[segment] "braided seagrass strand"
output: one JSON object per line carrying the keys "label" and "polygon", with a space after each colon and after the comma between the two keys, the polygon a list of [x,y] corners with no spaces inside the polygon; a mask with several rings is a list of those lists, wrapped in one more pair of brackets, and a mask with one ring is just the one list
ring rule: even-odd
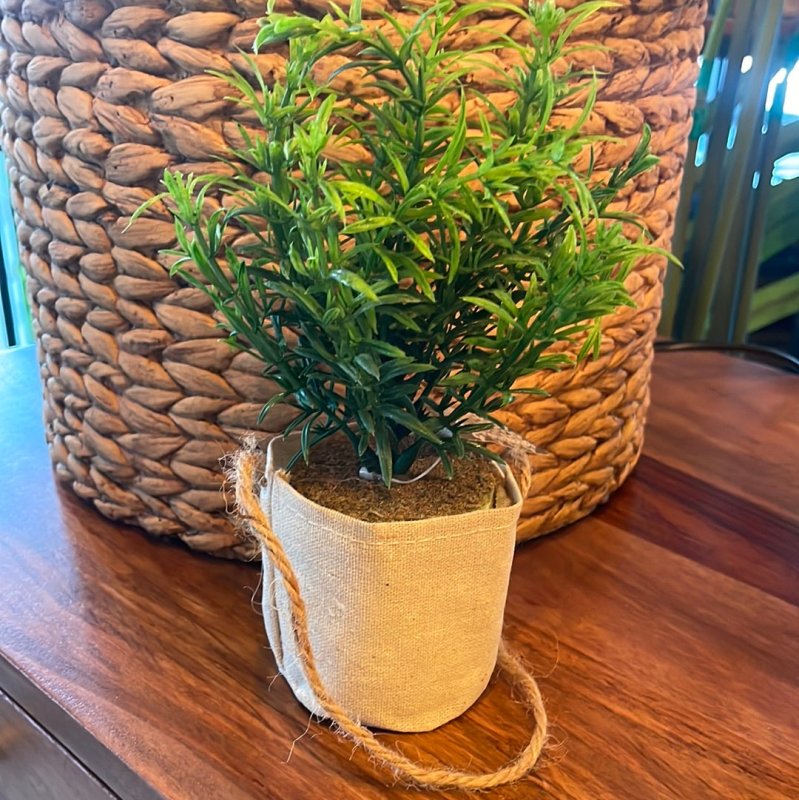
{"label": "braided seagrass strand", "polygon": [[408,758],[394,748],[386,746],[367,728],[356,721],[329,696],[318,673],[309,636],[306,609],[294,571],[278,537],[274,534],[258,499],[258,476],[263,473],[263,464],[252,445],[247,443],[233,458],[237,507],[246,526],[258,544],[263,548],[281,579],[290,603],[293,632],[297,641],[297,649],[302,668],[317,700],[328,717],[342,734],[363,748],[398,779],[423,788],[481,790],[519,781],[532,771],[544,747],[547,725],[547,716],[537,683],[521,661],[503,641],[499,647],[498,664],[512,679],[521,692],[525,704],[532,712],[535,728],[528,744],[515,759],[496,771],[488,773],[468,773],[445,767],[429,767]]}
{"label": "braided seagrass strand", "polygon": [[[135,523],[158,536],[179,536],[192,547],[231,557],[251,555],[226,518],[219,458],[235,449],[243,432],[254,427],[260,407],[276,390],[256,360],[220,344],[213,308],[202,293],[170,277],[168,260],[157,252],[173,244],[174,234],[166,208],[157,204],[133,227],[126,227],[131,213],[156,190],[164,167],[197,172],[227,170],[215,158],[239,142],[238,122],[252,129],[257,122],[226,99],[230,87],[204,71],[246,66],[236,48],[250,49],[265,4],[255,0],[0,0],[0,78],[2,146],[8,162],[22,260],[26,270],[41,358],[47,434],[58,476],[108,517]],[[522,514],[521,537],[549,531],[585,515],[625,478],[640,451],[663,264],[642,263],[629,279],[637,308],[623,310],[607,320],[601,358],[576,369],[532,379],[551,394],[546,398],[523,396],[505,412],[507,424],[546,452],[533,458],[534,480]],[[631,154],[645,122],[653,129],[652,148],[662,162],[620,198],[618,209],[641,213],[661,246],[669,244],[690,122],[696,59],[703,38],[704,0],[631,0],[594,16],[579,33],[582,41],[605,44],[605,50],[579,51],[574,56],[601,71],[598,102],[585,130],[618,137],[618,142],[599,144],[595,160],[601,173]],[[523,36],[516,17],[497,9],[483,24],[511,35]],[[281,68],[283,53],[278,49],[257,56],[257,67],[269,81]],[[275,409],[260,432],[264,438],[281,429],[288,412]],[[480,26],[457,35],[459,48],[481,41]],[[388,6],[387,0],[364,3],[370,25],[380,25],[374,9]],[[557,110],[556,121],[567,125],[581,112],[576,106]],[[307,0],[302,6],[325,10],[327,0]],[[475,74],[474,81],[490,92],[486,76]],[[280,10],[291,10],[292,0],[281,0]],[[565,7],[581,0],[560,0]]]}

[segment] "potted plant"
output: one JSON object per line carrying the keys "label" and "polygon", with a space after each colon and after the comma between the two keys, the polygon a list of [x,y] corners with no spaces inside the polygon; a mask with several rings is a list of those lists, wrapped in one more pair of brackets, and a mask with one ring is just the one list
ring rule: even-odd
{"label": "potted plant", "polygon": [[[289,47],[285,72],[269,86],[257,70],[226,76],[247,113],[264,129],[256,138],[244,128],[232,160],[247,166],[233,177],[164,175],[164,199],[172,210],[178,243],[173,270],[212,298],[232,344],[262,360],[265,375],[281,388],[262,413],[283,402],[297,410],[281,438],[270,441],[260,506],[253,495],[253,458],[249,450],[240,457],[237,493],[245,516],[264,547],[264,613],[269,639],[281,671],[302,703],[315,714],[329,717],[408,778],[427,785],[483,787],[513,780],[532,767],[543,742],[542,724],[519,762],[488,777],[419,768],[378,743],[363,724],[405,731],[433,729],[466,710],[483,691],[495,666],[522,492],[501,456],[488,447],[497,412],[512,401],[515,382],[537,370],[556,370],[571,361],[560,345],[581,338],[580,359],[595,352],[602,317],[630,300],[623,279],[649,246],[634,216],[613,214],[610,205],[627,183],[652,165],[645,135],[632,158],[605,180],[594,180],[587,158],[593,140],[580,132],[593,103],[592,80],[568,71],[569,35],[600,3],[564,11],[548,0],[517,11],[531,32],[527,46],[497,34],[466,54],[453,45],[460,30],[497,4],[437,1],[408,26],[389,14],[378,31],[363,28],[358,1],[320,19],[268,9],[255,48]],[[567,130],[549,126],[554,105],[570,96],[583,98],[583,118]],[[488,78],[503,87],[503,105],[490,100],[478,87]],[[527,676],[527,696],[544,721],[535,683]],[[501,649],[504,664],[524,675],[515,659]],[[505,63],[488,56],[500,42]]]}

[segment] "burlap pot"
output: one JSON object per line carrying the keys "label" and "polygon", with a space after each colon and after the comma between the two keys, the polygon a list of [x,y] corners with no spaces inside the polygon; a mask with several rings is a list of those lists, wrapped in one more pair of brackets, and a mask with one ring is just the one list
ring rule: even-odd
{"label": "burlap pot", "polygon": [[[296,434],[289,441],[273,439],[269,446],[266,467],[252,436],[232,458],[236,506],[241,527],[261,546],[263,569],[263,611],[268,638],[280,670],[303,705],[315,715],[332,721],[335,731],[366,750],[374,762],[390,774],[392,786],[399,781],[422,788],[483,790],[516,782],[534,770],[546,743],[548,719],[537,681],[519,656],[501,639],[502,619],[522,494],[510,470],[503,469],[509,506],[413,522],[369,524],[314,504],[291,487],[282,468],[300,444]],[[531,733],[527,744],[510,762],[486,771],[470,771],[447,765],[416,762],[375,734],[368,725],[403,731],[428,731],[463,713],[483,692],[496,662],[507,675],[527,715]]]}
{"label": "burlap pot", "polygon": [[[283,469],[300,444],[296,437],[272,439],[267,449],[266,482],[261,492],[261,506],[272,530],[279,539],[296,576],[306,607],[309,637],[322,682],[333,699],[353,718],[369,725],[400,731],[426,731],[437,727],[464,713],[483,692],[496,665],[516,529],[522,498],[511,472],[505,469],[506,489],[514,505],[419,521],[369,523],[313,503],[290,486]],[[325,716],[304,671],[291,618],[290,601],[268,554],[264,549],[263,615],[270,644],[279,669],[302,704],[314,714]]]}
{"label": "burlap pot", "polygon": [[[255,360],[221,345],[211,306],[203,294],[170,278],[159,250],[174,243],[167,210],[157,205],[132,229],[126,227],[132,211],[155,191],[165,166],[197,172],[224,169],[214,159],[239,141],[237,123],[255,124],[226,99],[228,86],[203,71],[244,65],[237,48],[250,48],[264,0],[1,0],[0,61],[3,145],[9,165],[22,259],[26,268],[41,356],[47,434],[58,476],[107,516],[140,525],[155,535],[178,536],[193,547],[226,556],[249,556],[226,517],[219,457],[233,450],[274,389]],[[635,463],[641,445],[653,341],[659,312],[663,263],[644,263],[629,279],[638,306],[609,318],[601,358],[580,369],[533,379],[551,393],[547,399],[525,396],[505,415],[510,427],[545,448],[522,515],[521,536],[530,537],[583,517],[621,482]],[[581,41],[604,44],[604,50],[577,51],[578,64],[600,69],[598,104],[586,127],[592,133],[617,135],[619,143],[601,143],[595,154],[600,173],[630,155],[646,122],[653,129],[652,146],[661,164],[626,193],[618,208],[642,214],[661,245],[669,244],[689,127],[697,56],[702,42],[705,0],[630,0],[595,15],[579,33]],[[498,9],[483,24],[512,36],[521,34],[516,18]],[[277,51],[258,56],[258,66],[268,81],[279,71],[284,57]],[[481,40],[480,26],[457,35],[459,47]],[[376,9],[394,5],[378,0],[363,5],[373,25]],[[567,125],[581,109],[564,107],[556,117]],[[263,434],[279,430],[285,418],[275,412]],[[306,0],[301,7],[325,8],[326,0]]]}

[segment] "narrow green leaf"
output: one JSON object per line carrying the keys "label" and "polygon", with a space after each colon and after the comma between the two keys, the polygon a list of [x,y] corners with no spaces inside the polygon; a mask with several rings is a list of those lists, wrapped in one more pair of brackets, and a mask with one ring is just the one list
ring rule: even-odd
{"label": "narrow green leaf", "polygon": [[342,233],[346,235],[362,233],[386,227],[392,225],[396,221],[394,217],[388,216],[375,216],[367,219],[360,220],[352,223],[346,226],[342,229]]}
{"label": "narrow green leaf", "polygon": [[374,302],[378,302],[378,297],[372,288],[362,277],[355,273],[348,270],[341,269],[337,269],[330,272],[330,277],[339,283],[348,286],[368,300]]}
{"label": "narrow green leaf", "polygon": [[367,373],[379,381],[381,377],[380,370],[380,366],[376,359],[371,354],[363,353],[355,356],[354,363],[356,364]]}

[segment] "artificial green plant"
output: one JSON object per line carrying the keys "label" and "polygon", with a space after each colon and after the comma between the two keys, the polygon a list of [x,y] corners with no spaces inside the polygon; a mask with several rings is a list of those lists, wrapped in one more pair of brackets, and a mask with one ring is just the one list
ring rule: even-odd
{"label": "artificial green plant", "polygon": [[[231,162],[243,165],[234,177],[165,175],[164,182],[177,232],[175,271],[210,296],[223,317],[231,345],[256,355],[281,390],[264,405],[265,415],[277,403],[291,403],[299,412],[286,431],[300,430],[302,455],[334,432],[347,435],[363,466],[389,485],[394,475],[408,472],[425,445],[451,470],[451,460],[472,451],[488,453],[472,435],[496,423],[492,415],[512,401],[517,380],[538,370],[561,368],[573,360],[567,351],[550,346],[582,337],[579,359],[599,348],[601,317],[632,301],[623,283],[635,262],[650,249],[632,216],[613,213],[610,204],[630,181],[653,165],[646,131],[633,157],[602,181],[575,167],[576,158],[596,140],[580,131],[594,104],[594,80],[562,69],[572,31],[602,3],[586,3],[568,12],[547,0],[522,9],[508,2],[531,32],[524,44],[498,34],[469,52],[451,48],[449,40],[498,3],[457,4],[442,0],[420,12],[410,28],[387,12],[381,31],[363,25],[358,1],[321,18],[277,13],[271,5],[258,34],[255,50],[288,45],[285,73],[269,85],[252,62],[252,76],[225,74],[241,105],[259,119],[258,135],[241,127],[243,146],[229,154]],[[513,95],[514,103],[499,107],[471,81],[475,71],[488,69],[497,88]],[[582,118],[566,130],[550,124],[556,105],[580,97],[584,107]],[[231,203],[206,214],[204,202],[209,193],[231,196]],[[499,46],[514,65],[504,70],[485,55]],[[332,56],[343,54],[347,62],[320,78]],[[250,234],[247,245],[230,245],[241,232]]]}

